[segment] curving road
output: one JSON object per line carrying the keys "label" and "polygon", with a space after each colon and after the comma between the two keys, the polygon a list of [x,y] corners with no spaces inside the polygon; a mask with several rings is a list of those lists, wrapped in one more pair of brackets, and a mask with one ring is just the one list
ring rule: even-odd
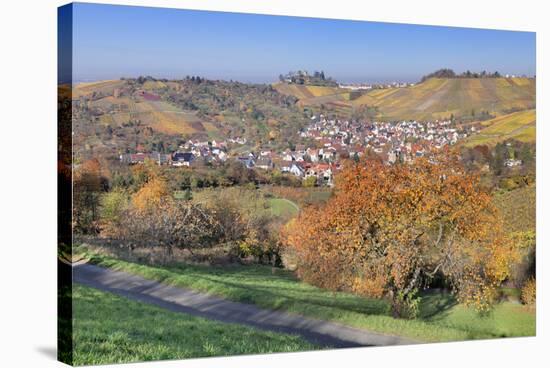
{"label": "curving road", "polygon": [[338,348],[349,347],[412,344],[417,342],[399,337],[379,334],[338,324],[333,322],[323,321],[278,311],[263,309],[251,304],[230,301],[219,297],[208,294],[164,284],[124,272],[109,269],[89,264],[73,265],[73,281],[83,285],[110,292],[132,299],[162,307],[172,311],[184,313],[229,323],[243,324],[265,330],[300,335],[307,340],[318,345]]}

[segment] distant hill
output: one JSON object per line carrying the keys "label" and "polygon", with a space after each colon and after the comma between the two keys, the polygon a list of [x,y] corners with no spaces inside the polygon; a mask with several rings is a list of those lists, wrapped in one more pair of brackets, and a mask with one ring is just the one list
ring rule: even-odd
{"label": "distant hill", "polygon": [[431,78],[411,87],[375,89],[364,92],[359,98],[350,98],[349,90],[334,88],[326,89],[316,94],[311,90],[311,86],[286,85],[282,83],[275,84],[274,88],[281,93],[291,95],[299,99],[298,104],[305,106],[332,106],[343,111],[350,111],[354,108],[365,106],[377,108],[377,117],[383,120],[425,120],[447,118],[452,115],[457,118],[462,117],[469,117],[485,112],[496,116],[508,113],[515,110],[535,109],[535,80],[531,78]]}
{"label": "distant hill", "polygon": [[124,80],[102,80],[104,81],[91,82],[79,83],[74,87],[72,91],[73,99],[83,97],[90,96],[95,93],[99,93],[107,95],[112,95],[114,90],[122,87],[126,84]]}
{"label": "distant hill", "polygon": [[272,85],[275,90],[282,94],[294,97],[298,99],[297,105],[301,107],[312,106],[319,106],[324,105],[326,107],[345,114],[350,112],[352,107],[350,100],[350,90],[337,87],[316,86],[282,83],[277,83]]}
{"label": "distant hill", "polygon": [[119,126],[133,120],[140,120],[145,126],[149,126],[155,130],[167,134],[180,134],[208,133],[205,125],[195,112],[189,111],[185,111],[173,105],[163,101],[148,100],[144,97],[132,97],[122,96],[120,97],[108,96],[89,102],[90,108],[98,108],[107,113],[99,115],[100,122],[106,125]]}
{"label": "distant hill", "polygon": [[512,113],[504,115],[482,122],[482,126],[486,126],[479,133],[471,136],[465,141],[464,145],[471,147],[478,145],[494,145],[499,142],[508,139],[513,139],[524,142],[530,142],[534,143],[536,140],[536,111],[532,109]]}
{"label": "distant hill", "polygon": [[276,83],[272,85],[279,93],[293,96],[301,100],[330,95],[335,95],[345,93],[350,91],[336,87],[319,86],[307,85],[284,83]]}
{"label": "distant hill", "polygon": [[[299,130],[310,122],[309,118],[297,104],[297,99],[287,94],[282,94],[268,84],[249,84],[231,81],[213,80],[190,76],[180,80],[158,80],[151,77],[141,77],[116,80],[110,80],[76,84],[71,92],[70,86],[59,86],[60,96],[71,97],[74,102],[75,136],[85,154],[96,154],[99,150],[114,157],[116,151],[151,150],[177,146],[182,140],[190,139],[219,140],[230,138],[244,138],[249,146],[264,145],[286,148],[290,142],[299,138]],[[329,86],[311,86],[303,92],[313,96],[335,92]]]}
{"label": "distant hill", "polygon": [[452,114],[456,117],[460,117],[487,111],[491,114],[498,115],[514,110],[531,109],[535,107],[535,80],[527,78],[455,78],[451,79],[437,78],[432,78],[408,88],[395,88],[371,91],[360,98],[353,101],[354,105],[369,104],[377,107],[382,118],[390,119],[422,119],[447,118]]}

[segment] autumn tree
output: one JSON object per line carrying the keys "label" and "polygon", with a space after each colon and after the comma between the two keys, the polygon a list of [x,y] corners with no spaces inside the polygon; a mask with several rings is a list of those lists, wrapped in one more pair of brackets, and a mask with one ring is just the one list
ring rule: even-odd
{"label": "autumn tree", "polygon": [[114,235],[124,241],[130,250],[136,247],[159,247],[165,250],[165,257],[167,261],[172,259],[173,253],[176,248],[190,250],[209,246],[220,237],[220,227],[211,211],[199,204],[195,204],[187,200],[178,200],[173,197],[167,181],[160,169],[151,162],[146,163],[133,170],[134,180],[143,184],[129,199],[127,191],[115,190],[103,197],[103,215]]}
{"label": "autumn tree", "polygon": [[108,184],[106,178],[102,176],[102,171],[100,163],[97,159],[91,159],[83,163],[74,170],[73,179],[73,211],[75,231],[86,234],[98,232],[97,221],[99,217],[100,194],[107,189]]}
{"label": "autumn tree", "polygon": [[279,249],[279,229],[281,225],[272,215],[267,202],[257,191],[235,187],[219,191],[215,191],[201,202],[210,209],[221,229],[220,240],[231,246],[237,256],[242,257],[252,256],[260,263],[269,264],[276,266],[281,266],[281,259]]}
{"label": "autumn tree", "polygon": [[515,260],[516,252],[504,236],[499,215],[492,203],[490,195],[483,190],[476,175],[466,172],[454,155],[447,153],[435,159],[418,159],[412,164],[386,165],[376,160],[350,161],[337,177],[335,193],[323,207],[308,207],[282,231],[286,245],[296,252],[298,260],[298,276],[316,285],[335,290],[346,290],[373,297],[388,297],[391,301],[393,314],[397,317],[413,317],[416,312],[418,291],[429,284],[435,275],[446,277],[462,303],[475,306],[480,310],[487,310],[493,301],[496,288],[508,275],[511,262]]}
{"label": "autumn tree", "polygon": [[129,205],[130,198],[127,190],[117,187],[102,195],[100,200],[101,210],[101,222],[102,228],[101,230],[103,235],[116,235],[120,229],[122,217],[125,213]]}
{"label": "autumn tree", "polygon": [[167,197],[169,194],[168,184],[167,184],[166,180],[160,177],[154,177],[146,183],[133,195],[132,199],[132,203],[135,208],[139,211],[146,211],[158,206],[161,202],[163,198]]}
{"label": "autumn tree", "polygon": [[164,250],[167,261],[171,260],[175,249],[186,249],[191,252],[195,249],[209,247],[220,235],[220,228],[211,212],[203,206],[186,201],[177,200],[164,196],[156,204],[139,209],[134,207],[127,210],[124,216],[120,221],[120,229],[119,236],[129,245],[130,249],[137,247],[160,247]]}

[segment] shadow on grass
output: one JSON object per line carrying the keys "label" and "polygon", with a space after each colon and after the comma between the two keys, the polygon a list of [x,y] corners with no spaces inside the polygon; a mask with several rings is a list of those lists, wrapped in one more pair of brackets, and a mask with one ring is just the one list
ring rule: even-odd
{"label": "shadow on grass", "polygon": [[[326,299],[330,294],[329,292],[319,295],[314,291],[310,292],[295,289],[276,286],[254,286],[249,284],[243,285],[235,282],[225,281],[202,275],[194,274],[195,278],[204,280],[211,284],[218,284],[223,286],[228,290],[232,290],[231,295],[237,301],[253,304],[258,302],[265,301],[264,305],[273,309],[287,309],[293,305],[305,308],[309,306],[333,309],[333,310],[375,315],[388,315],[389,311],[387,302],[367,299],[359,299],[353,296],[345,297],[340,296]],[[290,296],[287,292],[298,293],[303,297]],[[281,292],[276,292],[267,289],[275,289]],[[280,303],[273,303],[274,300],[280,300]]]}
{"label": "shadow on grass", "polygon": [[[223,289],[222,297],[249,304],[255,304],[275,310],[287,310],[299,313],[306,310],[312,311],[316,309],[320,318],[330,318],[346,312],[370,315],[391,316],[389,303],[387,301],[360,297],[316,289],[309,290],[297,287],[280,285],[289,282],[300,282],[291,271],[275,269],[276,280],[270,268],[266,266],[244,265],[211,266],[191,265],[183,263],[174,263],[163,266],[141,262],[136,264],[153,268],[155,272],[154,279],[160,282],[166,282],[193,289],[193,285],[187,286],[185,282],[178,282],[178,276],[190,277],[196,282],[199,289],[216,294],[216,289]],[[418,320],[432,322],[446,318],[452,308],[458,304],[452,294],[433,290],[423,293]],[[107,259],[100,256],[92,258],[91,263],[107,266],[116,266],[117,259]],[[237,281],[221,280],[225,277],[231,279],[246,278],[254,280],[258,285],[248,282],[244,284]],[[202,288],[198,283],[204,282]]]}
{"label": "shadow on grass", "polygon": [[452,294],[435,291],[425,292],[421,296],[420,312],[418,318],[422,320],[431,320],[444,319],[448,314],[451,309],[459,303],[457,301]]}

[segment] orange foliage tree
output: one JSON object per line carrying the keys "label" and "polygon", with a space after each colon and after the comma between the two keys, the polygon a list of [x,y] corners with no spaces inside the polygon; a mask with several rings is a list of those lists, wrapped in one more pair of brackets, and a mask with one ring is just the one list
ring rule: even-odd
{"label": "orange foliage tree", "polygon": [[164,179],[159,177],[154,177],[142,186],[132,197],[132,203],[137,210],[144,211],[160,205],[161,199],[169,195],[168,185]]}
{"label": "orange foliage tree", "polygon": [[334,196],[324,206],[307,208],[282,231],[285,244],[296,252],[298,260],[298,276],[316,285],[335,290],[347,290],[371,297],[387,297],[391,300],[393,314],[397,317],[414,317],[419,300],[415,297],[419,289],[427,285],[434,276],[439,275],[447,279],[457,294],[459,300],[480,310],[487,310],[493,301],[496,287],[508,276],[510,265],[516,258],[516,252],[504,235],[499,214],[492,203],[490,195],[482,189],[476,176],[466,172],[454,155],[447,153],[434,159],[418,159],[412,164],[385,165],[376,161],[348,162],[345,169],[338,175]]}
{"label": "orange foliage tree", "polygon": [[135,182],[140,188],[132,195],[132,205],[139,211],[144,211],[159,206],[162,199],[169,196],[170,192],[168,183],[159,166],[152,160],[147,159],[143,165],[136,165],[132,170],[133,177]]}

